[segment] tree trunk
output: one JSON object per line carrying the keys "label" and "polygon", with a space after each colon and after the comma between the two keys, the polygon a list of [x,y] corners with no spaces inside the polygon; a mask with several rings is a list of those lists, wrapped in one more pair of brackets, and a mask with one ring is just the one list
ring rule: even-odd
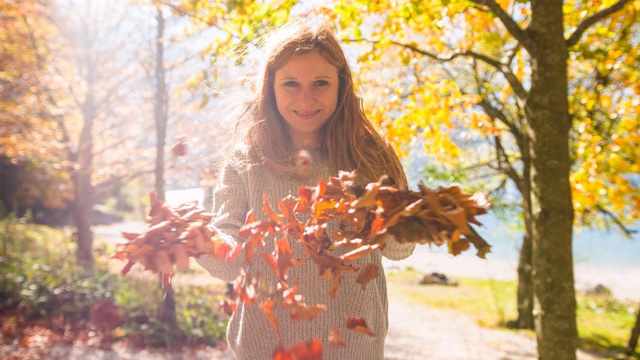
{"label": "tree trunk", "polygon": [[523,243],[520,251],[518,269],[517,305],[518,307],[518,317],[516,323],[516,327],[519,329],[534,329],[533,305],[534,301],[534,294],[532,260],[532,244],[530,235],[527,230],[524,235]]}
{"label": "tree trunk", "polygon": [[631,332],[631,334],[626,351],[625,350],[626,355],[631,356],[635,351],[635,349],[637,345],[639,336],[640,336],[640,307],[639,305],[635,324]]}
{"label": "tree trunk", "polygon": [[74,220],[77,231],[77,262],[87,270],[92,271],[94,261],[92,252],[93,240],[93,234],[91,228],[92,212],[94,200],[94,189],[92,183],[93,161],[93,129],[97,113],[94,95],[96,70],[96,63],[90,50],[94,45],[89,23],[82,23],[81,45],[85,55],[80,59],[79,67],[84,71],[84,80],[86,84],[85,98],[81,105],[83,127],[81,131],[76,154],[75,153],[76,166],[73,176],[75,201],[74,210]]}
{"label": "tree trunk", "polygon": [[518,278],[517,299],[518,317],[516,321],[516,327],[520,329],[534,329],[534,319],[533,310],[534,306],[533,259],[533,255],[531,201],[531,185],[530,178],[531,172],[530,145],[530,136],[525,128],[524,128],[518,142],[522,159],[523,168],[522,177],[512,176],[512,179],[516,185],[522,197],[522,209],[525,228],[522,246],[520,250],[518,269]]}
{"label": "tree trunk", "polygon": [[[164,174],[165,162],[164,153],[166,141],[168,116],[168,100],[163,56],[164,52],[164,19],[162,11],[162,7],[157,7],[156,18],[157,22],[156,45],[155,78],[156,82],[154,112],[157,139],[156,148],[155,187],[156,194],[159,200],[165,201],[165,185]],[[177,328],[176,305],[173,290],[171,284],[169,284],[162,302],[159,313],[159,319],[171,328]],[[159,285],[162,289],[162,273],[159,276]]]}
{"label": "tree trunk", "polygon": [[525,108],[531,139],[531,200],[534,285],[534,310],[539,360],[575,360],[577,347],[576,304],[574,282],[572,248],[573,211],[570,182],[569,131],[571,126],[568,108],[567,49],[564,37],[562,0],[532,1],[532,19],[527,32],[527,49],[531,55],[532,68],[531,89]]}

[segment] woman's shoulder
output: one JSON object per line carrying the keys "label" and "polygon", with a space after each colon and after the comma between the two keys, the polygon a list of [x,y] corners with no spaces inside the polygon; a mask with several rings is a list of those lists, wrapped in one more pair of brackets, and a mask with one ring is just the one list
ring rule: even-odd
{"label": "woman's shoulder", "polygon": [[234,164],[238,165],[249,164],[255,162],[256,157],[254,152],[249,145],[243,142],[239,142],[234,144],[227,154],[225,162],[228,164]]}

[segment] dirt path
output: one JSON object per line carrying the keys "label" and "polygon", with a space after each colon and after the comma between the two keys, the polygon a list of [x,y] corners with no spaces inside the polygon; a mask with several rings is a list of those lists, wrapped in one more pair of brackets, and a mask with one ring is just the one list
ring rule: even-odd
{"label": "dirt path", "polygon": [[[390,325],[385,348],[385,360],[405,360],[414,359],[427,360],[431,359],[436,360],[442,359],[453,360],[514,360],[537,359],[536,341],[534,337],[524,332],[509,331],[497,329],[482,328],[469,318],[450,311],[434,309],[402,299],[391,297],[389,309]],[[605,358],[578,351],[578,360],[592,360]]]}

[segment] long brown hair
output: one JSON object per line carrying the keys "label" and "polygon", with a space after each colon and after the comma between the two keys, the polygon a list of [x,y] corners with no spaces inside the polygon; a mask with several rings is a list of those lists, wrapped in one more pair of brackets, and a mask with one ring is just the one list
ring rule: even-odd
{"label": "long brown hair", "polygon": [[293,57],[313,51],[317,52],[338,69],[339,85],[338,101],[336,110],[323,127],[320,134],[320,148],[327,160],[331,171],[336,175],[339,170],[351,171],[355,170],[361,181],[377,181],[382,175],[387,175],[400,185],[406,186],[407,180],[399,160],[393,149],[367,118],[362,107],[362,103],[355,90],[351,71],[344,53],[333,32],[326,26],[312,26],[299,22],[294,22],[277,29],[266,39],[261,48],[262,63],[257,74],[255,87],[256,93],[245,112],[241,122],[247,122],[247,142],[261,161],[277,172],[294,175],[297,173],[294,159],[296,152],[291,141],[287,125],[277,110],[274,89],[274,73]]}

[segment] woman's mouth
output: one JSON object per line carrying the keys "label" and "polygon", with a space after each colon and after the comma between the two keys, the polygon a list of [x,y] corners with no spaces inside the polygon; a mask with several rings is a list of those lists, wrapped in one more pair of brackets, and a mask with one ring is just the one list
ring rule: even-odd
{"label": "woman's mouth", "polygon": [[319,113],[320,111],[321,110],[303,111],[294,110],[293,112],[298,116],[302,118],[309,118],[313,117]]}

